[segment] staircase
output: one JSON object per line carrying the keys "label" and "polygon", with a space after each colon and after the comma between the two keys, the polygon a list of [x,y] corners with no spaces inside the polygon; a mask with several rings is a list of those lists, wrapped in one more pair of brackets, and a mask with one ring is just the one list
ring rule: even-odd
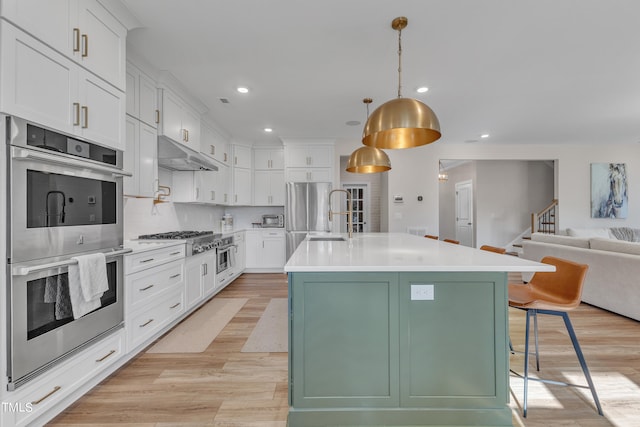
{"label": "staircase", "polygon": [[553,199],[553,201],[545,208],[541,212],[531,214],[531,228],[522,233],[509,247],[513,248],[506,253],[517,256],[522,252],[522,240],[531,240],[531,234],[535,232],[539,233],[556,234],[557,214],[557,207],[559,203],[557,199]]}

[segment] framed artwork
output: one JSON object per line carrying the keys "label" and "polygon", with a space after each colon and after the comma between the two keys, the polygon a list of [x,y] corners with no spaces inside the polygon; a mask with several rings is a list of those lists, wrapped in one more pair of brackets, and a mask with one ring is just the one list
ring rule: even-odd
{"label": "framed artwork", "polygon": [[591,218],[627,218],[628,204],[627,181],[627,169],[625,163],[591,163]]}

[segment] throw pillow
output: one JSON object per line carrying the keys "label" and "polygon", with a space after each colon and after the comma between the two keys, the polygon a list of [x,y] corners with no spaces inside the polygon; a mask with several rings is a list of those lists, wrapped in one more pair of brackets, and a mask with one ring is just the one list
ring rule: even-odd
{"label": "throw pillow", "polygon": [[567,235],[574,237],[591,238],[611,238],[608,228],[567,228]]}

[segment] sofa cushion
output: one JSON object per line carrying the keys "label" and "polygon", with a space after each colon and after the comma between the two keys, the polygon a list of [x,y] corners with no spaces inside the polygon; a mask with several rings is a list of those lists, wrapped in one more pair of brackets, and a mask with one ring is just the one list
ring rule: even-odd
{"label": "sofa cushion", "polygon": [[562,245],[571,246],[588,249],[590,246],[590,242],[589,238],[570,237],[571,236],[549,234],[543,233],[535,233],[531,236],[531,240],[544,243],[549,243]]}
{"label": "sofa cushion", "polygon": [[622,241],[613,239],[594,238],[590,240],[591,249],[598,250],[602,250],[606,251],[624,253],[636,255],[640,255],[640,243]]}
{"label": "sofa cushion", "polygon": [[593,238],[611,238],[611,236],[608,228],[567,228],[567,235],[572,237]]}

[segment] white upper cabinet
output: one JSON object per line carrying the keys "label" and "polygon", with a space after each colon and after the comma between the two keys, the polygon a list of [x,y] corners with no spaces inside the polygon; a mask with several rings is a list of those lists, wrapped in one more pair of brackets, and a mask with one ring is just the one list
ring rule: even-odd
{"label": "white upper cabinet", "polygon": [[125,145],[125,117],[126,101],[124,92],[106,83],[41,42],[5,21],[0,21],[0,51],[2,55],[0,62],[0,110],[5,113],[15,115],[62,132],[89,139],[93,142],[112,148],[123,150]]}
{"label": "white upper cabinet", "polygon": [[314,167],[332,167],[334,162],[333,155],[333,146],[323,145],[304,145],[300,146],[287,146],[286,153],[286,167],[299,167],[303,168]]}
{"label": "white upper cabinet", "polygon": [[157,186],[157,134],[155,129],[131,117],[126,117],[126,147],[124,155],[124,170],[133,174],[133,176],[124,178],[123,183],[123,191],[124,195],[131,196],[154,197]]}
{"label": "white upper cabinet", "polygon": [[253,201],[253,205],[258,206],[267,206],[271,205],[278,206],[283,206],[285,199],[285,186],[284,171],[280,170],[267,171],[265,170],[256,170],[254,173],[254,185],[253,189],[254,193]]}
{"label": "white upper cabinet", "polygon": [[268,148],[264,147],[256,148],[254,147],[253,154],[254,152],[254,170],[280,170],[284,169],[284,151],[282,147],[274,147]]}
{"label": "white upper cabinet", "polygon": [[126,92],[127,96],[126,101],[126,112],[131,116],[143,122],[152,127],[157,128],[159,121],[159,115],[156,84],[153,79],[132,64],[127,62],[126,85]]}
{"label": "white upper cabinet", "polygon": [[230,157],[229,152],[229,145],[226,139],[220,133],[210,126],[203,122],[201,129],[201,135],[200,152],[224,164],[228,166]]}
{"label": "white upper cabinet", "polygon": [[126,83],[125,71],[126,65],[126,40],[127,30],[109,11],[96,0],[2,0],[1,4],[2,16],[65,56],[94,73],[124,92]]}
{"label": "white upper cabinet", "polygon": [[192,149],[196,151],[200,151],[200,130],[201,126],[200,119],[200,114],[187,104],[184,100],[171,90],[167,88],[160,89],[161,97],[161,124],[159,133],[177,142],[184,144]]}
{"label": "white upper cabinet", "polygon": [[251,147],[241,145],[237,145],[233,144],[233,152],[234,156],[233,161],[233,166],[239,168],[251,169],[252,165],[252,156]]}

